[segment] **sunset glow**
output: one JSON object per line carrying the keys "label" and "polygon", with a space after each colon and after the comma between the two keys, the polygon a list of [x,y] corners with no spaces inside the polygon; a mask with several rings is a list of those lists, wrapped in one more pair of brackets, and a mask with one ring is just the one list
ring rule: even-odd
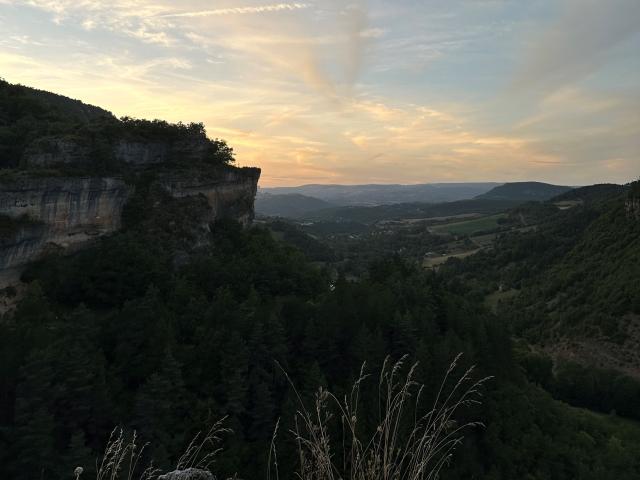
{"label": "sunset glow", "polygon": [[323,0],[281,3],[264,1],[41,0],[0,0],[0,75],[8,81],[60,93],[111,110],[114,114],[179,121],[204,121],[210,136],[224,138],[235,148],[238,164],[261,166],[263,187],[308,183],[424,183],[428,182],[537,180],[572,185],[606,181],[628,182],[640,172],[640,3],[636,0],[545,0],[355,1]]}

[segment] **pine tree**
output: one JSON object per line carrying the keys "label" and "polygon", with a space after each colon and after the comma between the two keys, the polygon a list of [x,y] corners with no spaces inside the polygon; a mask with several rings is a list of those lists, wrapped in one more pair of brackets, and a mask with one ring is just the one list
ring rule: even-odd
{"label": "pine tree", "polygon": [[170,328],[168,316],[160,296],[159,290],[151,286],[143,299],[127,302],[113,324],[115,347],[113,355],[116,361],[114,365],[118,378],[124,382],[126,389],[135,389],[162,365],[164,353],[170,341]]}
{"label": "pine tree", "polygon": [[22,379],[16,391],[15,421],[16,427],[15,436],[12,451],[17,469],[14,473],[14,479],[32,479],[46,478],[53,473],[56,466],[56,438],[55,431],[56,423],[52,410],[51,394],[54,389],[54,370],[44,351],[37,351],[30,356],[26,364],[21,370]]}
{"label": "pine tree", "polygon": [[244,409],[247,386],[247,379],[249,355],[244,341],[238,332],[233,332],[228,337],[227,342],[223,345],[221,368],[223,394],[225,399],[225,409],[226,413],[238,419],[244,413]]}
{"label": "pine tree", "polygon": [[55,446],[55,419],[47,410],[45,405],[35,406],[35,409],[28,408],[19,400],[17,407],[16,424],[16,439],[13,449],[16,469],[13,474],[14,480],[23,480],[55,478],[60,465],[57,461],[57,454]]}
{"label": "pine tree", "polygon": [[396,312],[392,325],[392,354],[396,360],[405,355],[412,355],[415,353],[416,343],[416,330],[413,323],[413,319],[410,313],[403,314]]}
{"label": "pine tree", "polygon": [[139,430],[141,437],[150,444],[150,449],[151,456],[156,464],[161,467],[167,467],[171,464],[172,456],[178,454],[184,443],[184,434],[186,426],[189,423],[186,418],[187,407],[180,365],[173,357],[171,352],[167,350],[160,370],[152,374],[142,386],[137,395],[135,409],[135,425]]}
{"label": "pine tree", "polygon": [[251,440],[264,440],[269,438],[273,431],[275,416],[275,407],[271,385],[272,376],[260,365],[254,365],[249,376],[248,401],[247,413],[249,420],[249,427],[248,438]]}

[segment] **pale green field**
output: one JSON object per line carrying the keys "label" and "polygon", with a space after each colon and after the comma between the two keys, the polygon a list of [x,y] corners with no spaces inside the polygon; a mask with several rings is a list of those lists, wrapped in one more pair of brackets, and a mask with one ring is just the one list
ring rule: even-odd
{"label": "pale green field", "polygon": [[431,229],[434,233],[445,233],[455,235],[472,235],[477,232],[490,230],[498,227],[498,220],[505,217],[505,214],[497,214],[479,218],[433,226]]}

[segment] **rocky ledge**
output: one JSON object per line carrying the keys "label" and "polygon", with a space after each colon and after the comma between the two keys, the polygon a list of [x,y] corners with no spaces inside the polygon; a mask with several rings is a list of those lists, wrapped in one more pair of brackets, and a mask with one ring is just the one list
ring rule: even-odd
{"label": "rocky ledge", "polygon": [[[90,244],[96,238],[116,231],[121,227],[123,209],[135,191],[135,186],[115,177],[37,177],[24,174],[12,179],[4,179],[0,185],[0,285],[13,282],[23,266],[53,251],[72,251]],[[207,221],[212,222],[222,218],[232,218],[246,226],[252,221],[254,214],[254,200],[261,169],[221,166],[203,175],[180,172],[159,174],[155,181],[175,198],[202,196],[207,199],[210,210]]]}

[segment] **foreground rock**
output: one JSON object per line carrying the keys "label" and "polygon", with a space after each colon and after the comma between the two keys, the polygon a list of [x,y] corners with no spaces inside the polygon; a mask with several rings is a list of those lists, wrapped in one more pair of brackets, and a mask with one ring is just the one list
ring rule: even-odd
{"label": "foreground rock", "polygon": [[172,472],[159,476],[157,480],[213,480],[216,478],[208,471],[194,468],[190,468],[185,470],[176,470]]}

